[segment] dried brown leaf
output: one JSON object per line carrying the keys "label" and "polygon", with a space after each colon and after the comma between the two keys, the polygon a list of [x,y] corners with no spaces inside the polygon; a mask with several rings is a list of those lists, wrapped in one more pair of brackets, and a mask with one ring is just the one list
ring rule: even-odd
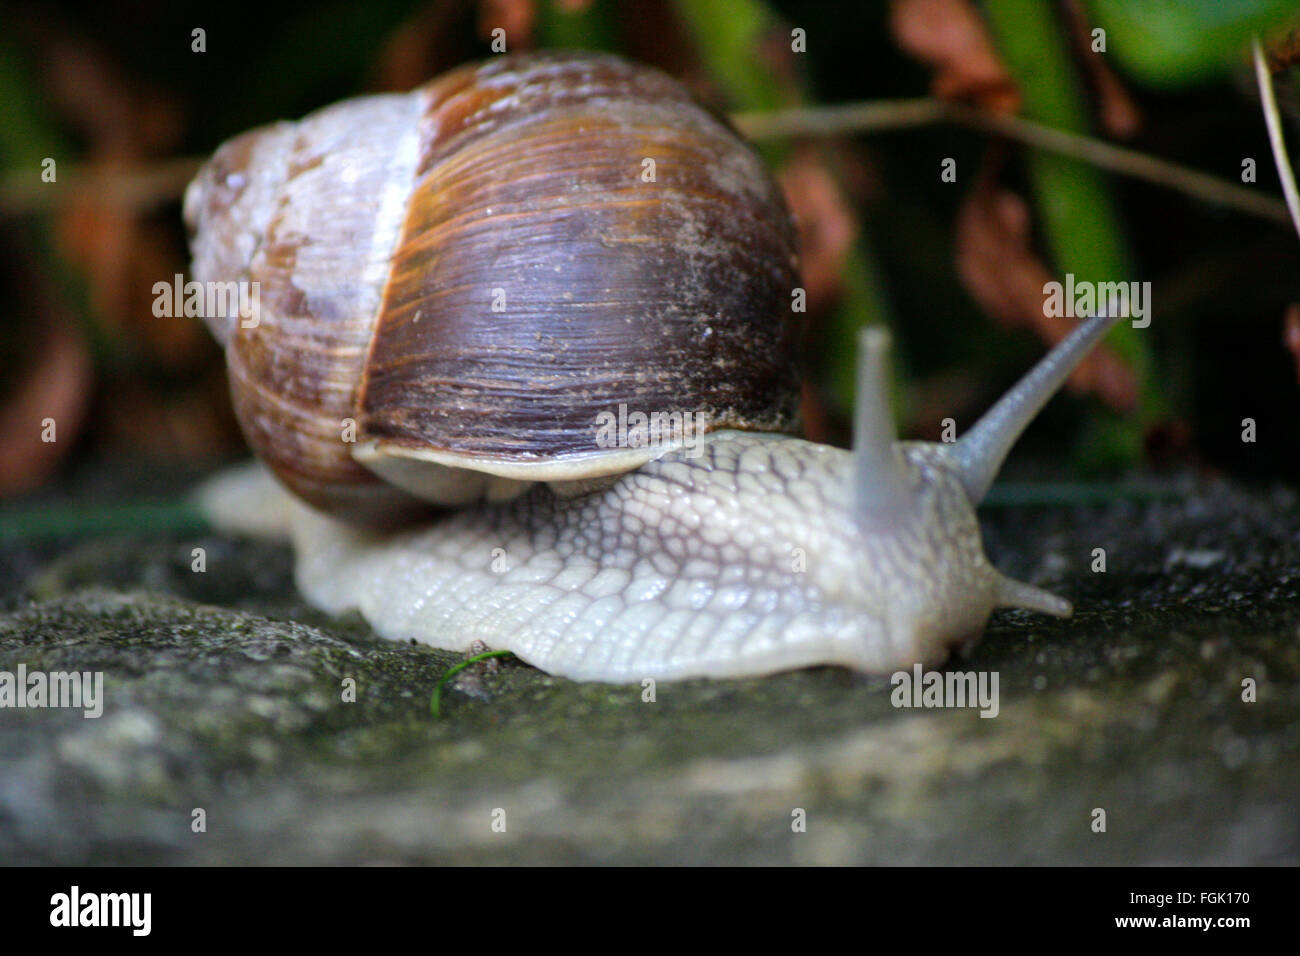
{"label": "dried brown leaf", "polygon": [[1065,7],[1078,58],[1084,70],[1097,102],[1097,107],[1103,129],[1112,136],[1123,139],[1131,138],[1142,126],[1142,115],[1136,103],[1110,65],[1106,56],[1092,50],[1091,26],[1081,5],[1075,0],[1067,0]]}
{"label": "dried brown leaf", "polygon": [[480,0],[479,33],[485,39],[490,39],[494,29],[504,28],[507,48],[511,50],[528,49],[533,44],[537,10],[535,0]]}
{"label": "dried brown leaf", "polygon": [[[73,447],[83,425],[93,374],[88,348],[82,336],[65,317],[46,314],[42,325],[44,333],[26,367],[26,372],[0,408],[0,435],[5,436],[5,451],[0,457],[0,497],[18,494],[36,488],[53,473],[59,462]],[[53,419],[55,441],[43,441],[45,419]]]}
{"label": "dried brown leaf", "polygon": [[803,285],[807,293],[809,312],[815,313],[839,296],[842,292],[844,263],[858,233],[858,223],[836,181],[814,148],[806,147],[798,150],[779,173],[779,179],[797,224]]}
{"label": "dried brown leaf", "polygon": [[891,7],[891,27],[900,48],[934,69],[932,88],[936,96],[973,103],[998,113],[1015,113],[1020,107],[1020,93],[1012,76],[999,56],[982,16],[969,0],[893,0]]}
{"label": "dried brown leaf", "polygon": [[[1032,248],[1029,208],[1023,199],[1008,191],[999,189],[985,176],[965,200],[958,216],[956,231],[956,265],[963,284],[984,310],[1004,325],[1031,327],[1050,345],[1060,341],[1076,323],[1072,318],[1044,314],[1045,285],[1054,278]],[[1113,408],[1124,410],[1134,407],[1137,397],[1136,374],[1112,348],[1102,345],[1084,360],[1069,379],[1073,391],[1093,393]]]}
{"label": "dried brown leaf", "polygon": [[1300,28],[1296,28],[1269,42],[1266,49],[1266,61],[1271,74],[1276,75],[1285,71],[1300,62]]}
{"label": "dried brown leaf", "polygon": [[1284,315],[1284,344],[1291,353],[1296,363],[1297,375],[1297,383],[1300,384],[1300,302],[1288,306]]}

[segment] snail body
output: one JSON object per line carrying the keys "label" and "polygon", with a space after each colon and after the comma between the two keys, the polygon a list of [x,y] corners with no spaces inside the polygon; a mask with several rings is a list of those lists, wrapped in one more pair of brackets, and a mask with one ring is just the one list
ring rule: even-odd
{"label": "snail body", "polygon": [[[1001,575],[985,557],[974,510],[1017,437],[1114,320],[1098,316],[1082,323],[955,444],[898,442],[888,408],[884,332],[863,333],[853,451],[793,438],[797,391],[787,305],[795,280],[792,230],[779,195],[753,154],[663,75],[608,57],[542,54],[456,70],[411,96],[354,101],[226,143],[185,198],[198,279],[262,278],[266,316],[250,330],[229,315],[211,321],[227,351],[236,410],[254,448],[278,481],[257,470],[218,477],[203,490],[200,502],[218,527],[291,538],[298,586],[310,603],[335,614],[356,607],[380,634],[462,651],[479,642],[571,679],[616,681],[753,675],[829,662],[869,672],[940,661],[954,644],[978,633],[997,605],[1069,615],[1069,602]],[[593,438],[600,413],[622,406],[707,410],[710,425],[693,445],[671,433],[638,447],[605,447]],[[529,180],[512,161],[524,142],[545,153],[551,133],[571,141]],[[631,185],[643,157],[659,156],[657,183]],[[330,183],[367,187],[362,197],[330,200]],[[592,180],[565,165],[569,155],[594,157]],[[546,187],[511,206],[510,185]],[[456,507],[448,514],[417,516],[421,501]],[[356,417],[358,441],[340,438],[339,420]],[[376,126],[360,131],[362,106],[372,106]],[[491,310],[491,288],[515,304]],[[388,161],[361,146],[382,141]]]}
{"label": "snail body", "polygon": [[887,408],[883,335],[864,336],[855,447],[851,452],[790,437],[723,430],[710,434],[695,457],[674,450],[590,493],[569,496],[543,484],[508,502],[482,502],[407,529],[376,533],[323,514],[290,497],[259,469],[220,476],[203,489],[202,506],[217,525],[234,531],[287,536],[295,546],[297,587],[312,604],[334,614],[357,608],[381,636],[463,651],[480,644],[511,651],[538,668],[573,679],[611,681],[748,676],[819,664],[836,664],[871,673],[942,661],[953,646],[979,634],[993,609],[1007,605],[1068,617],[1070,602],[998,573],[983,552],[975,510],[1015,439],[1114,320],[1096,316],[1076,328],[956,444],[894,441]]}

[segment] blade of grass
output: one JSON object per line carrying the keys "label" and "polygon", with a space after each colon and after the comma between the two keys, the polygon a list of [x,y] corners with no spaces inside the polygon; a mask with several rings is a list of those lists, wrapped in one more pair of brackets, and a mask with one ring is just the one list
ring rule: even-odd
{"label": "blade of grass", "polygon": [[443,688],[452,677],[477,662],[491,658],[513,656],[513,652],[506,650],[493,650],[466,659],[451,667],[438,682],[433,691],[430,700],[430,707],[431,715],[436,719],[441,719],[441,697]]}
{"label": "blade of grass", "polygon": [[[1086,282],[1129,281],[1133,274],[1132,262],[1115,202],[1102,175],[1086,162],[1036,149],[1028,156],[1028,167],[1047,244],[1057,272]],[[1072,64],[1069,46],[1056,19],[1056,6],[1036,0],[988,0],[984,8],[997,45],[1021,88],[1027,118],[1072,133],[1087,133],[1089,124],[1079,81]],[[1108,335],[1108,341],[1136,371],[1139,385],[1139,414],[1125,420],[1111,415],[1102,419],[1089,444],[1090,459],[1132,462],[1140,456],[1143,427],[1161,418],[1167,405],[1152,369],[1150,338],[1122,322]]]}
{"label": "blade of grass", "polygon": [[1300,233],[1300,191],[1298,191],[1294,173],[1288,156],[1281,119],[1276,102],[1271,75],[1265,60],[1259,39],[1255,37],[1252,42],[1252,49],[1264,116],[1274,157],[1289,213],[1298,233]]}
{"label": "blade of grass", "polygon": [[0,510],[0,541],[22,541],[32,543],[56,538],[135,533],[191,533],[211,530],[205,518],[191,501],[184,499],[175,501],[131,502],[114,505],[53,505],[42,507],[10,507]]}
{"label": "blade of grass", "polygon": [[585,5],[567,5],[554,0],[548,0],[538,6],[537,34],[540,47],[555,49],[583,49],[612,51],[617,49],[618,28],[617,8],[607,0],[597,0]]}
{"label": "blade of grass", "polygon": [[[784,23],[764,0],[676,0],[675,6],[712,77],[727,94],[731,104],[743,111],[769,111],[810,99],[808,90],[782,83],[763,55],[764,46],[776,36],[790,39]],[[852,409],[855,378],[857,330],[868,325],[893,326],[892,314],[881,270],[865,225],[844,257],[840,273],[845,280],[833,313],[824,320],[827,362],[827,387],[842,409]],[[901,348],[890,353],[895,373],[891,378],[897,402],[904,398],[906,379]],[[770,165],[778,168],[790,152],[786,144],[766,142],[761,150]],[[834,164],[828,164],[834,177]]]}

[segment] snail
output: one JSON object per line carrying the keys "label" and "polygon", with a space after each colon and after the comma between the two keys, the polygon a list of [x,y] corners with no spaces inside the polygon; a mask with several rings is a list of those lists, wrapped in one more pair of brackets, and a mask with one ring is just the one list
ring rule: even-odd
{"label": "snail", "polygon": [[[898,442],[887,402],[887,333],[873,328],[861,336],[853,451],[798,439],[798,381],[790,300],[798,279],[792,224],[778,189],[752,150],[668,76],[609,55],[553,53],[503,57],[458,69],[409,94],[365,97],[237,137],[219,148],[184,197],[196,280],[261,282],[261,314],[253,322],[233,309],[208,320],[226,351],[234,409],[263,467],[221,475],[200,491],[201,504],[218,528],[290,537],[298,587],[309,603],[334,614],[357,608],[379,634],[461,651],[486,644],[566,678],[615,682],[754,675],[826,663],[872,672],[941,661],[955,644],[979,633],[998,605],[1069,616],[1070,602],[1000,574],[984,555],[975,510],[1019,434],[1116,319],[1101,314],[1082,322],[956,443]],[[639,422],[611,444],[608,425]]]}

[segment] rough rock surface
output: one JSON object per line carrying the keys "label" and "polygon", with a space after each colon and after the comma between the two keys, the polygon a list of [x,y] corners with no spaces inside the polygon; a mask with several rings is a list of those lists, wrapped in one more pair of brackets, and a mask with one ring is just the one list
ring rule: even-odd
{"label": "rough rock surface", "polygon": [[[456,655],[375,639],[358,618],[330,619],[304,606],[292,589],[288,549],[202,533],[156,532],[77,538],[0,540],[0,669],[103,671],[106,703],[98,720],[71,710],[0,709],[0,863],[757,862],[832,863],[1296,863],[1300,859],[1300,507],[1293,493],[1211,483],[1162,500],[994,509],[983,513],[989,554],[1002,569],[1073,598],[1077,615],[1065,622],[1017,611],[996,614],[982,641],[951,660],[948,669],[998,672],[1000,713],[985,720],[975,710],[895,709],[890,679],[825,668],[744,681],[661,683],[648,703],[640,686],[574,684],[509,660],[474,665],[448,685],[441,720],[430,717],[429,695]],[[207,551],[207,571],[191,572],[191,548]],[[1096,547],[1106,549],[1106,573],[1090,570]],[[1258,701],[1242,701],[1246,678],[1256,681]],[[1094,832],[1095,807],[1106,810],[1106,832]],[[356,702],[342,701],[347,677],[356,681]],[[206,831],[194,832],[195,809],[202,808]],[[796,832],[797,807],[806,813],[806,831]]]}

